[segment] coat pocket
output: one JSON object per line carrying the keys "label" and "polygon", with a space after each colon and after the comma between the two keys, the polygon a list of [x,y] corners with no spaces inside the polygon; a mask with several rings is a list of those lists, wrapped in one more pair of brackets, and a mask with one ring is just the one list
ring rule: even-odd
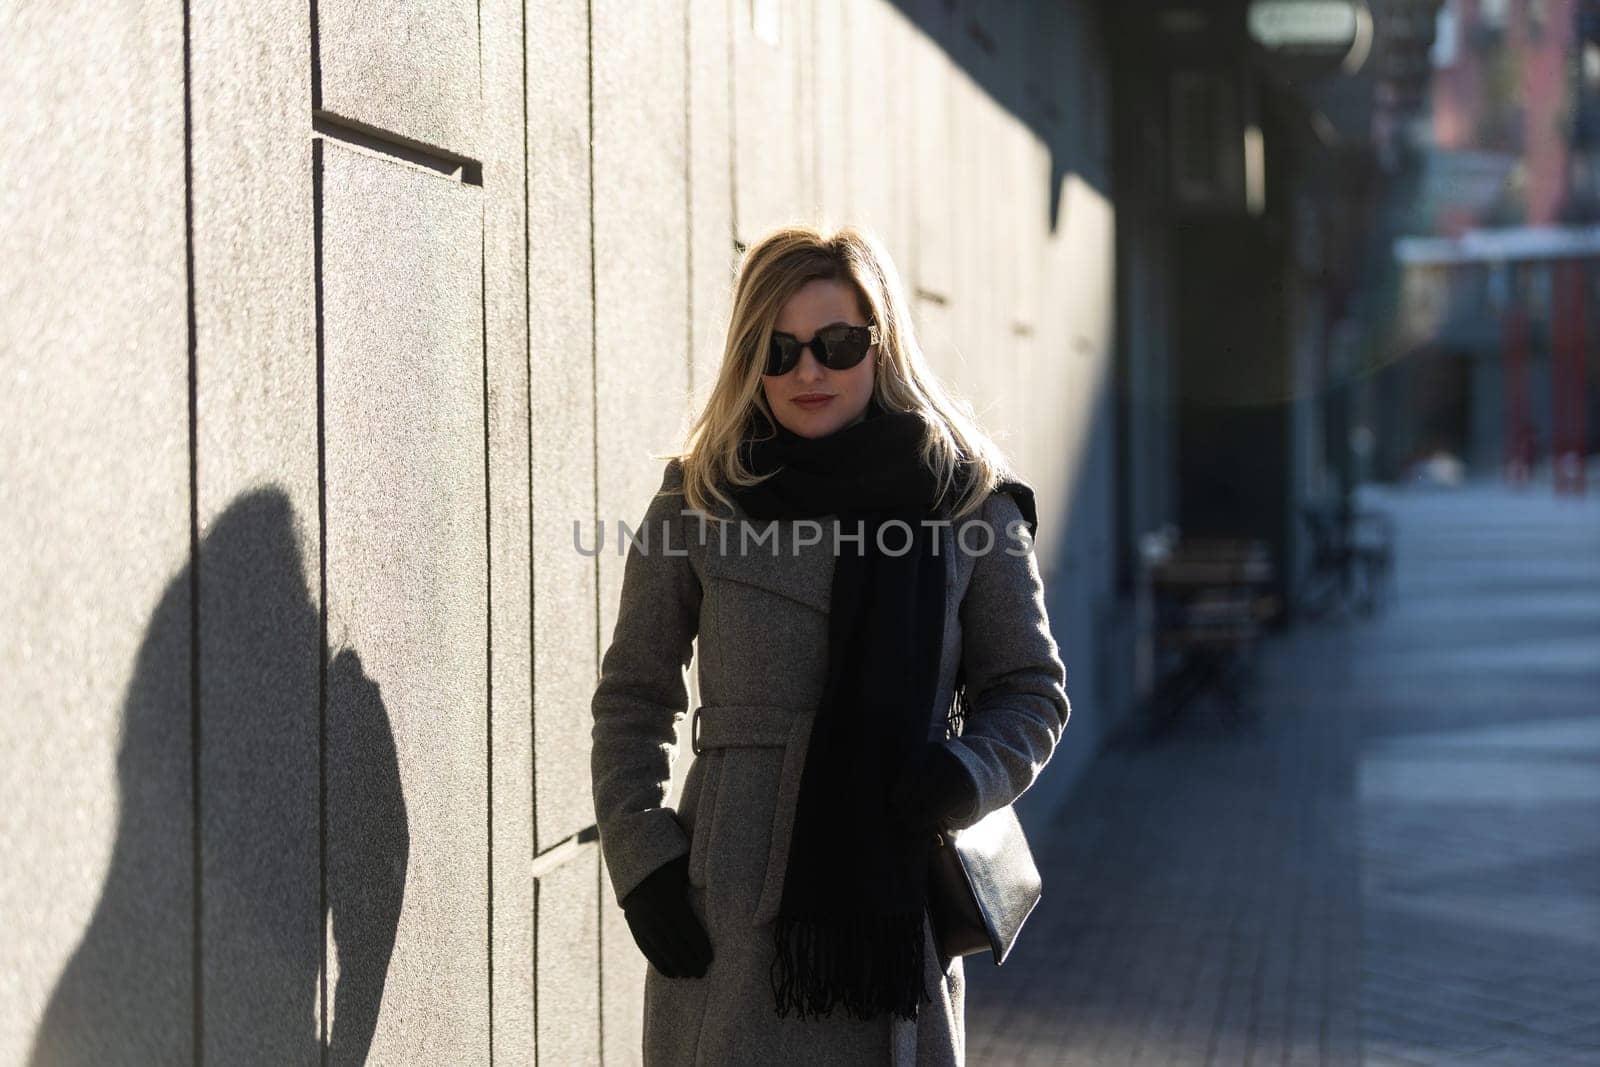
{"label": "coat pocket", "polygon": [[765,888],[778,808],[779,783],[784,761],[784,749],[771,747],[730,747],[715,749],[714,798],[710,801],[708,818],[696,823],[691,846],[691,883],[694,884],[695,848],[699,846],[700,882],[716,910],[746,925],[753,921]]}
{"label": "coat pocket", "polygon": [[688,878],[691,885],[702,890],[706,887],[706,859],[707,845],[717,808],[717,790],[723,753],[721,749],[713,749],[696,758],[704,762],[690,824],[690,843]]}

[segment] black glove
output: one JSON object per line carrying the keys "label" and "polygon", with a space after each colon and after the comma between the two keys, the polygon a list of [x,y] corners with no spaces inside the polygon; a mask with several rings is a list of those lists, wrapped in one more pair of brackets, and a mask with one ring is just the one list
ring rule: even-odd
{"label": "black glove", "polygon": [[919,829],[943,826],[952,818],[965,814],[976,804],[978,797],[977,784],[960,759],[943,742],[931,742],[911,754],[892,786],[888,797],[890,812],[908,826]]}
{"label": "black glove", "polygon": [[668,862],[644,878],[621,902],[631,932],[642,953],[666,978],[703,977],[712,957],[710,941],[706,931],[693,911],[688,900],[688,855],[683,855]]}

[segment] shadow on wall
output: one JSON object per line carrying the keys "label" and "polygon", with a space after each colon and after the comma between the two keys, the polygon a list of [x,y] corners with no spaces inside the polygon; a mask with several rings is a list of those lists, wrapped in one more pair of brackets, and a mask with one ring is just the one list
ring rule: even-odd
{"label": "shadow on wall", "polygon": [[1108,75],[1103,66],[1106,43],[1096,5],[1051,4],[1025,5],[959,3],[955,0],[888,0],[1000,107],[1025,127],[1048,149],[1050,158],[1048,219],[1040,220],[1054,236],[1062,226],[1062,190],[1066,176],[1075,175],[1106,198],[1110,198],[1108,134],[1100,124],[1108,121],[1111,105]]}
{"label": "shadow on wall", "polygon": [[201,993],[195,996],[190,699],[190,567],[170,580],[145,632],[123,707],[118,762],[119,817],[105,884],[87,929],[53,989],[29,1059],[33,1065],[188,1062],[199,1031],[205,1058],[216,1062],[316,1063],[322,1054],[318,1007],[324,960],[323,881],[336,958],[329,962],[332,1032],[327,1035],[331,1063],[363,1063],[375,1030],[405,887],[410,838],[394,740],[378,684],[365,675],[358,653],[340,649],[328,666],[325,727],[326,803],[319,806],[319,607],[309,598],[291,504],[273,488],[241,496],[218,518],[200,546],[202,663],[200,753]]}

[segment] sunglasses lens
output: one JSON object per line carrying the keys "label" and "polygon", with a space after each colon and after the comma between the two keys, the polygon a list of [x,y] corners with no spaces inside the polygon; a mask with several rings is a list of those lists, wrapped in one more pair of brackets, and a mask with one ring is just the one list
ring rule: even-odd
{"label": "sunglasses lens", "polygon": [[817,339],[826,352],[825,362],[830,369],[848,369],[861,361],[870,347],[870,332],[867,327],[835,326],[820,332]]}
{"label": "sunglasses lens", "polygon": [[781,375],[792,369],[798,357],[799,345],[794,339],[774,334],[770,342],[766,364],[763,373],[769,375]]}

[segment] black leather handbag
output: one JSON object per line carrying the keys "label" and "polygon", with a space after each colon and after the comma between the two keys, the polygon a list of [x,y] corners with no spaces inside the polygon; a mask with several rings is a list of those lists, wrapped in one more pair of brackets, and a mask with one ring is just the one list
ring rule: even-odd
{"label": "black leather handbag", "polygon": [[[927,901],[936,946],[943,957],[950,958],[990,950],[998,967],[1008,956],[1022,927],[1042,895],[1041,878],[1015,810],[1009,804],[994,810],[966,828],[939,831],[929,861]],[[964,688],[964,666],[957,676],[956,721],[963,723],[970,707]]]}
{"label": "black leather handbag", "polygon": [[942,956],[949,958],[990,950],[996,965],[1002,964],[1011,950],[1024,923],[1042,895],[1041,879],[1014,808],[1005,804],[964,829],[939,831],[929,865],[928,906],[936,944]]}

